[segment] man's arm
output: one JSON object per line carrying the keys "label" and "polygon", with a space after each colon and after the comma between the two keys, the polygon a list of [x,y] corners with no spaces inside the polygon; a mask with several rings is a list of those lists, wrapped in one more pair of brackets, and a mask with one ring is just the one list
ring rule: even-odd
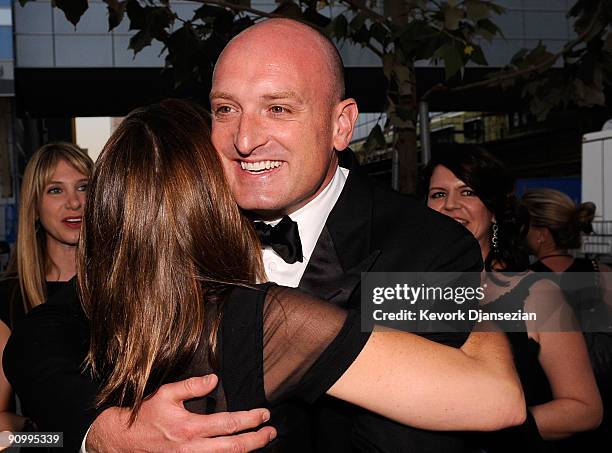
{"label": "man's arm", "polygon": [[[216,378],[205,379],[197,378],[163,386],[143,407],[144,412],[129,429],[125,428],[126,413],[118,409],[110,409],[100,413],[93,404],[99,387],[88,372],[83,372],[82,363],[87,351],[88,330],[86,321],[77,304],[54,304],[48,303],[34,309],[24,321],[16,326],[4,352],[3,364],[6,375],[21,400],[24,411],[38,426],[41,431],[64,432],[64,451],[75,452],[79,450],[86,432],[93,422],[88,441],[93,451],[103,452],[140,451],[160,452],[175,451],[248,451],[264,446],[275,434],[274,428],[266,427],[256,432],[231,436],[236,432],[257,427],[268,417],[268,412],[260,409],[247,412],[213,414],[208,416],[191,413],[183,407],[182,401],[207,394],[216,384]],[[207,437],[230,435],[213,439]]]}

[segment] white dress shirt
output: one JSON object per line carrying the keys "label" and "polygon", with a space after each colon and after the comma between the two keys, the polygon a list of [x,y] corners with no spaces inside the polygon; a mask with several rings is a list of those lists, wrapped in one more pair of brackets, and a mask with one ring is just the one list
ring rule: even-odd
{"label": "white dress shirt", "polygon": [[[263,247],[263,261],[268,280],[289,287],[297,287],[304,273],[329,214],[336,203],[342,191],[349,173],[348,169],[338,167],[330,183],[312,200],[289,216],[293,221],[297,222],[302,246],[303,258],[302,262],[297,261],[292,264],[287,263],[269,246]],[[266,223],[276,226],[280,219]]]}

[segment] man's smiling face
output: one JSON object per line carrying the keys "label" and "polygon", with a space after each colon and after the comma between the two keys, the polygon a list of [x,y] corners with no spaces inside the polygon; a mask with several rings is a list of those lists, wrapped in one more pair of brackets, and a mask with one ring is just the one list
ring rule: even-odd
{"label": "man's smiling face", "polygon": [[334,93],[332,66],[329,57],[315,32],[305,27],[281,21],[271,21],[244,32],[229,44],[220,57],[214,72],[211,95],[212,125],[212,141],[220,155],[226,175],[236,200],[243,209],[251,211],[263,218],[276,218],[295,211],[312,199],[329,183],[337,167],[337,159],[334,148],[343,149],[349,143],[338,139],[338,131],[342,129],[337,117],[343,109],[338,93]]}

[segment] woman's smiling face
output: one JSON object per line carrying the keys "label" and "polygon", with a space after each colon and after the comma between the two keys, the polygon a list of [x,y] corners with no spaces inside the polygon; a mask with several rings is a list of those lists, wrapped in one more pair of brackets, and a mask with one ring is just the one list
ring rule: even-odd
{"label": "woman's smiling face", "polygon": [[47,243],[53,242],[66,246],[75,246],[78,242],[87,189],[88,177],[82,173],[65,160],[61,159],[57,164],[50,181],[44,187],[38,208],[40,222],[46,233]]}
{"label": "woman's smiling face", "polygon": [[494,222],[494,216],[469,186],[446,167],[438,164],[434,170],[430,180],[427,203],[429,207],[456,220],[467,228],[476,238],[480,244],[483,257],[487,255],[489,250],[491,224]]}

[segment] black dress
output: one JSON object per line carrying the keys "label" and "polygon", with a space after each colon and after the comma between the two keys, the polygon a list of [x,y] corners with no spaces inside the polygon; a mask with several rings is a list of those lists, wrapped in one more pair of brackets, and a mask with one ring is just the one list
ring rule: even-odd
{"label": "black dress", "polygon": [[[17,278],[5,278],[0,280],[0,318],[11,330],[14,325],[25,317],[25,306]],[[51,297],[68,282],[46,282],[47,298]]]}
{"label": "black dress", "polygon": [[[604,414],[602,423],[596,430],[577,434],[559,443],[561,451],[567,452],[580,451],[601,451],[601,445],[612,445],[612,335],[608,332],[597,332],[591,326],[583,326],[583,330],[591,330],[591,332],[584,331],[585,340],[604,407]],[[587,302],[593,299],[593,294],[583,294],[599,290],[597,283],[599,268],[595,261],[582,258],[575,258],[569,267],[562,272],[562,289],[567,293],[570,286],[569,294],[567,298],[574,309],[579,319],[581,313],[587,313],[592,303]],[[530,266],[532,270],[544,273],[554,272],[541,261],[537,261]],[[608,310],[606,313],[594,317],[600,321],[610,319],[610,314]],[[581,291],[571,291],[571,286],[580,287]],[[606,305],[600,302],[597,309],[605,309]],[[580,281],[576,282],[576,278],[587,281],[585,283]],[[588,319],[592,320],[593,316],[589,314]]]}
{"label": "black dress", "polygon": [[[288,420],[276,411],[276,405],[289,398],[297,398],[309,403],[327,391],[355,359],[369,338],[369,334],[360,332],[360,319],[357,312],[347,311],[295,290],[269,285],[259,285],[253,288],[235,288],[231,290],[223,308],[223,315],[218,344],[220,362],[215,371],[220,377],[220,384],[213,395],[186,403],[187,409],[200,413],[243,410],[259,407],[271,407],[271,422],[278,430],[278,438],[268,448],[282,451],[287,432]],[[83,395],[96,395],[98,385],[77,366],[87,354],[89,337],[87,323],[78,301],[74,284],[58,292],[52,301],[35,308],[15,330],[5,350],[4,361],[5,372],[31,417],[42,431],[64,431],[64,451],[77,451],[85,432],[99,411],[95,409],[93,399],[88,400],[87,407],[83,407]],[[183,370],[173,370],[171,381],[211,372],[203,341],[191,361]],[[44,390],[49,374],[61,368],[66,378],[66,388],[50,389],[43,403],[35,396]],[[22,363],[21,357],[30,355],[40,358],[34,365]],[[69,363],[75,369],[66,369]]]}
{"label": "black dress", "polygon": [[[5,278],[0,281],[0,318],[12,331],[18,323],[22,322],[26,315],[25,310],[25,306],[20,288],[18,278]],[[67,282],[46,282],[47,297],[51,297],[57,292],[68,284]],[[21,447],[20,451],[23,453],[30,452],[43,453],[51,450],[44,448],[37,448]],[[29,412],[22,404],[21,412],[24,416],[28,416]],[[16,408],[15,402],[13,398],[11,411],[15,412]],[[24,355],[20,360],[26,361],[27,359]]]}
{"label": "black dress", "polygon": [[[251,288],[233,288],[223,309],[220,340],[221,362],[217,370],[221,383],[214,395],[187,403],[187,407],[192,411],[200,413],[243,410],[259,407],[271,407],[272,417],[271,422],[278,430],[278,438],[269,448],[273,450],[287,451],[283,443],[291,436],[288,430],[290,420],[285,420],[284,413],[277,410],[277,405],[289,398],[311,404],[327,391],[342,375],[355,359],[369,338],[369,333],[361,333],[359,312],[347,311],[296,290],[267,284]],[[186,371],[178,375],[179,380],[212,372],[202,341],[194,358]]]}
{"label": "black dress", "polygon": [[[529,337],[524,326],[504,326],[502,321],[500,326],[505,329],[512,349],[515,364],[524,392],[527,407],[542,404],[552,400],[552,392],[545,373],[539,361],[540,346],[536,341]],[[535,420],[528,410],[527,419],[522,425],[476,436],[474,438],[486,452],[494,453],[529,452],[554,452],[554,445],[543,440],[538,430]],[[537,274],[528,274],[510,290],[485,306],[488,311],[513,312],[519,309],[524,309],[524,305],[534,284],[545,277]]]}
{"label": "black dress", "polygon": [[22,319],[25,315],[25,310],[18,280],[17,278],[8,278],[0,280],[0,318],[10,329],[18,321]]}

